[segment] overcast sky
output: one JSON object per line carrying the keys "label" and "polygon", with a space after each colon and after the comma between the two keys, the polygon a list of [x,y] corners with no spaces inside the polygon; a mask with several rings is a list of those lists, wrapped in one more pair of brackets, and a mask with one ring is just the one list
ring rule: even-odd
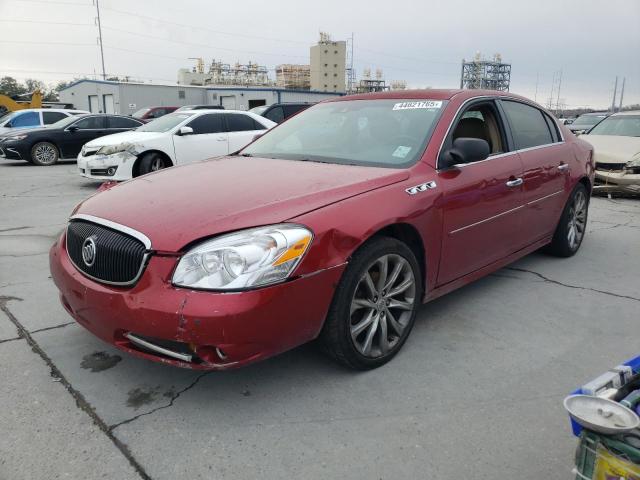
{"label": "overcast sky", "polygon": [[[554,73],[562,71],[560,99],[569,106],[606,107],[611,104],[615,76],[626,77],[624,104],[640,103],[640,0],[396,0],[384,2],[352,0],[327,0],[310,3],[299,0],[100,0],[106,70],[108,75],[128,76],[157,83],[176,83],[177,69],[194,65],[188,57],[216,58],[228,63],[255,61],[272,69],[279,63],[309,63],[309,46],[317,41],[319,31],[327,31],[338,41],[354,35],[354,64],[359,78],[365,68],[381,68],[387,80],[406,80],[410,87],[459,87],[461,58],[471,58],[478,51],[489,57],[498,52],[512,67],[511,90],[546,104],[551,92]],[[20,79],[32,77],[48,82],[101,73],[93,0],[0,0],[0,76],[10,75]]]}

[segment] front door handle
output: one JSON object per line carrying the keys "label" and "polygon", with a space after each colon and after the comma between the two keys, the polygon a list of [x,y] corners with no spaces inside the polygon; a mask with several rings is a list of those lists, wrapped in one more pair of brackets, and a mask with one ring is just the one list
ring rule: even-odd
{"label": "front door handle", "polygon": [[561,163],[561,164],[557,166],[557,169],[562,172],[564,172],[568,170],[569,169],[569,165],[564,163]]}
{"label": "front door handle", "polygon": [[523,184],[524,183],[522,178],[515,178],[517,179],[507,181],[506,184],[507,187],[511,188],[519,186]]}
{"label": "front door handle", "polygon": [[228,140],[227,139],[222,137],[218,137],[216,140],[220,142]]}

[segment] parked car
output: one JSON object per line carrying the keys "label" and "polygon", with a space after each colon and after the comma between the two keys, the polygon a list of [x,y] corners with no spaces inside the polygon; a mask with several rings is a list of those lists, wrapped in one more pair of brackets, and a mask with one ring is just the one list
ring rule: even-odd
{"label": "parked car", "polygon": [[225,108],[224,106],[220,105],[186,105],[177,109],[176,111],[195,110],[204,110],[202,109],[211,110],[224,110]]}
{"label": "parked car", "polygon": [[595,112],[581,115],[574,120],[568,127],[574,134],[580,134],[584,133],[601,121],[607,117],[610,114],[606,112]]}
{"label": "parked car", "polygon": [[16,129],[40,127],[52,124],[69,116],[82,114],[90,112],[79,110],[39,108],[40,109],[25,109],[7,113],[0,118],[0,135],[7,133]]}
{"label": "parked car", "polygon": [[51,272],[65,308],[81,325],[117,348],[144,358],[193,369],[227,369],[253,363],[317,338],[332,357],[350,368],[369,369],[386,363],[401,349],[412,328],[420,305],[492,272],[540,248],[563,258],[576,254],[584,237],[593,175],[592,146],[572,135],[537,104],[507,92],[468,90],[421,90],[384,92],[336,98],[317,104],[263,135],[235,155],[192,164],[120,184],[87,199],[75,209],[67,227],[50,251]]}
{"label": "parked car", "polygon": [[277,123],[280,123],[291,116],[299,112],[308,108],[314,104],[312,103],[274,103],[276,104],[255,107],[249,110],[249,111],[257,114]]}
{"label": "parked car", "polygon": [[131,116],[138,119],[147,121],[162,117],[167,114],[174,112],[179,107],[171,107],[164,106],[160,107],[149,107],[143,108],[135,112]]}
{"label": "parked car", "polygon": [[148,123],[132,132],[127,132],[97,139],[86,144],[78,156],[79,173],[86,178],[105,180],[125,180],[167,167],[224,155],[235,152],[250,143],[254,138],[276,124],[257,115],[246,112],[227,110],[196,110],[192,111],[175,112]]}
{"label": "parked car", "polygon": [[61,159],[75,159],[80,152],[83,145],[87,142],[103,136],[127,131],[145,124],[140,120],[125,116],[102,114],[84,114],[69,116],[49,126],[31,129],[23,129],[3,134],[0,134],[0,158],[15,160],[23,160],[41,166],[53,165]]}
{"label": "parked car", "polygon": [[640,194],[640,111],[628,111],[614,114],[603,120],[585,134],[581,138],[594,147],[596,185],[593,191],[633,194]]}
{"label": "parked car", "polygon": [[570,125],[573,123],[574,119],[570,118],[558,118],[557,120],[560,124],[565,125]]}

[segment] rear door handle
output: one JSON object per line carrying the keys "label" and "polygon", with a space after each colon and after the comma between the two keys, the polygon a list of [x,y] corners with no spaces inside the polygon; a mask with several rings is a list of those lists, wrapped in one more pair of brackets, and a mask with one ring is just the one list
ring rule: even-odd
{"label": "rear door handle", "polygon": [[557,166],[557,169],[562,172],[567,171],[569,169],[569,165],[564,163],[561,163],[561,164]]}
{"label": "rear door handle", "polygon": [[515,178],[517,179],[507,181],[506,184],[507,187],[511,188],[519,186],[523,184],[524,183],[522,178]]}

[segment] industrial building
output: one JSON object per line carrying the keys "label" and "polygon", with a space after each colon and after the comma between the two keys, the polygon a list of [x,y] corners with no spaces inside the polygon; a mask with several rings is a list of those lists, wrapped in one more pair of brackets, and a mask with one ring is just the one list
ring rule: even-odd
{"label": "industrial building", "polygon": [[478,51],[473,60],[468,62],[463,59],[461,73],[460,88],[471,89],[485,89],[501,91],[509,91],[510,83],[511,64],[504,63],[500,54],[495,54],[492,60],[484,60]]}
{"label": "industrial building", "polygon": [[202,86],[211,85],[238,86],[273,86],[273,82],[269,79],[267,67],[250,61],[246,64],[242,64],[238,62],[234,64],[229,64],[213,59],[206,72],[203,58],[192,58],[197,61],[196,66],[192,70],[185,68],[178,70],[178,84],[187,85],[198,85]]}
{"label": "industrial building", "polygon": [[152,106],[178,106],[195,104],[214,105],[221,105],[228,109],[247,110],[257,106],[283,102],[317,102],[342,94],[310,90],[298,90],[273,87],[213,86],[170,85],[135,83],[84,79],[73,83],[59,92],[60,102],[73,104],[75,108],[95,112],[112,113],[128,115],[142,108]]}
{"label": "industrial building", "polygon": [[321,32],[319,44],[310,47],[311,89],[316,91],[344,93],[346,89],[346,41],[332,41],[328,34]]}
{"label": "industrial building", "polygon": [[282,64],[276,66],[276,86],[287,89],[308,90],[311,88],[310,83],[310,65],[292,64]]}

